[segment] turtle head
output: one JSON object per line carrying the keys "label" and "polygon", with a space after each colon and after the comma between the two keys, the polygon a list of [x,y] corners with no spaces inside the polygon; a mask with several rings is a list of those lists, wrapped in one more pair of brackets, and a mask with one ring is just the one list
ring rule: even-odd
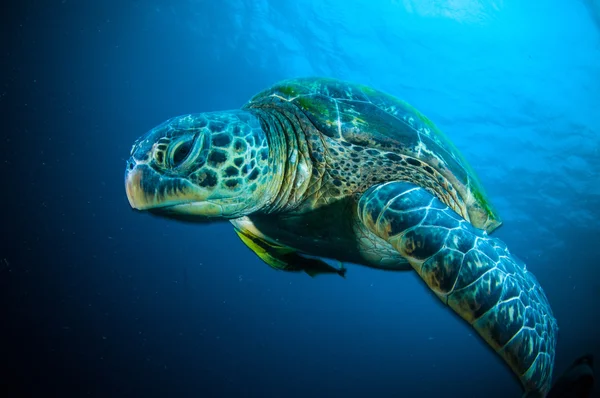
{"label": "turtle head", "polygon": [[125,182],[127,196],[132,209],[147,210],[162,216],[185,219],[237,218],[261,209],[271,197],[269,175],[269,149],[266,137],[257,118],[248,112],[240,111],[228,111],[178,116],[168,120],[151,130],[136,141],[131,150],[131,156],[126,165]]}

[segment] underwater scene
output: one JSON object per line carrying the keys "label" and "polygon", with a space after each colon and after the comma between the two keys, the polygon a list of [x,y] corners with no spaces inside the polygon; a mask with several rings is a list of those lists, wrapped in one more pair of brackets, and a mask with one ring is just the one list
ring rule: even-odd
{"label": "underwater scene", "polygon": [[0,170],[3,183],[0,252],[0,325],[0,396],[269,398],[456,397],[600,397],[597,379],[600,342],[600,0],[173,0],[81,1],[67,0],[23,0],[2,11],[0,73]]}

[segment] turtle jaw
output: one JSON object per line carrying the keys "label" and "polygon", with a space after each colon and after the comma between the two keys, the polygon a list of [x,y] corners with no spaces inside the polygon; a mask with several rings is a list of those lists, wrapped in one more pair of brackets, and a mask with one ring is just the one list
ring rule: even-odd
{"label": "turtle jaw", "polygon": [[208,195],[184,179],[178,178],[173,178],[161,175],[145,164],[136,164],[132,162],[126,171],[125,180],[125,187],[128,200],[131,207],[136,210],[143,211],[149,211],[155,214],[175,217],[179,214],[185,214],[190,216],[213,217],[220,217],[224,214],[222,207],[206,199]]}
{"label": "turtle jaw", "polygon": [[145,211],[158,216],[189,221],[196,221],[237,218],[239,213],[245,207],[245,203],[218,197],[213,198],[210,191],[198,187],[186,179],[177,177],[170,177],[159,173],[146,164],[142,163],[136,164],[135,160],[130,160],[125,176],[125,190],[130,205],[134,210]]}
{"label": "turtle jaw", "polygon": [[149,204],[153,201],[149,198],[149,194],[142,188],[142,171],[136,166],[132,166],[133,168],[126,172],[125,179],[125,185],[127,197],[130,205],[132,209],[140,210],[144,210],[153,207]]}

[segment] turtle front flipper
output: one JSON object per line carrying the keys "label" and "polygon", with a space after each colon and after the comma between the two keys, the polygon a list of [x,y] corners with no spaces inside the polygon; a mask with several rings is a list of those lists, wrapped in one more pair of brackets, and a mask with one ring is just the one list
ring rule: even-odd
{"label": "turtle front flipper", "polygon": [[366,191],[359,200],[358,215],[363,224],[371,231],[389,243],[405,257],[435,294],[473,327],[478,333],[504,360],[520,380],[526,392],[539,394],[545,396],[550,388],[555,352],[557,324],[546,296],[533,274],[529,272],[521,261],[511,255],[505,244],[473,226],[424,189],[413,184],[402,182],[390,182],[375,186]]}

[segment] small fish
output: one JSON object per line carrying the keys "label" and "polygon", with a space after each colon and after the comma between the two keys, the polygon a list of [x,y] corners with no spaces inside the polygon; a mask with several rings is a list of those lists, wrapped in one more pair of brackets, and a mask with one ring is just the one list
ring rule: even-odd
{"label": "small fish", "polygon": [[347,270],[344,266],[343,263],[339,262],[338,267],[331,265],[319,258],[314,258],[302,255],[297,256],[303,259],[299,261],[300,266],[305,273],[312,277],[314,277],[320,274],[336,274],[344,278]]}
{"label": "small fish", "polygon": [[[236,228],[236,232],[242,241],[257,255],[272,268],[283,271],[296,272],[303,271],[312,277],[321,274],[336,274],[345,278],[346,269],[340,261],[327,259],[302,253],[293,248],[283,245],[260,236],[254,231],[246,225],[238,228]],[[336,265],[329,264],[327,261],[336,261]]]}

